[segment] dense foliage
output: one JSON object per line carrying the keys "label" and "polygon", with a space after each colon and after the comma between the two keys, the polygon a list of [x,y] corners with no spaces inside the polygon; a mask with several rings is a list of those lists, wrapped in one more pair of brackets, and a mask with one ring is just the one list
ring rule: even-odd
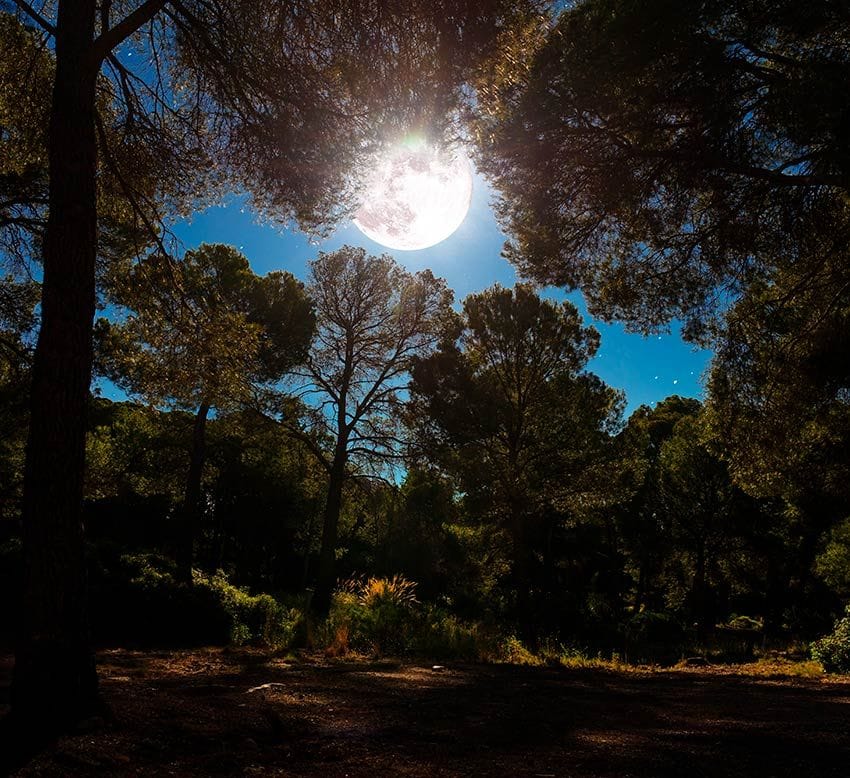
{"label": "dense foliage", "polygon": [[[644,505],[630,504],[619,527],[640,547],[629,552],[638,579],[635,606],[643,605],[647,582],[674,571],[656,558],[664,536],[680,545],[679,578],[692,581],[676,595],[689,604],[698,626],[709,619],[710,599],[761,590],[765,629],[787,622],[787,612],[810,629],[824,629],[825,603],[833,613],[845,579],[845,523],[850,510],[848,467],[848,222],[847,89],[850,60],[850,27],[844,3],[710,0],[699,2],[585,0],[554,10],[547,23],[529,23],[513,30],[481,79],[471,115],[479,165],[499,191],[498,213],[509,237],[505,256],[535,280],[581,289],[593,314],[647,333],[682,319],[685,337],[715,348],[705,413],[650,453],[651,479],[635,482]],[[784,585],[795,604],[777,607],[773,595]],[[750,582],[742,588],[733,581],[742,573]],[[627,428],[639,429],[640,411]]]}
{"label": "dense foliage", "polygon": [[[850,32],[843,3],[827,0],[799,3],[789,0],[677,2],[673,0],[590,0],[571,4],[548,29],[532,28],[520,50],[508,48],[482,88],[476,126],[480,164],[501,192],[500,213],[511,237],[507,256],[540,281],[583,288],[596,315],[623,319],[640,330],[657,327],[678,316],[687,319],[691,335],[703,335],[707,319],[735,295],[779,266],[808,259],[801,250],[809,233],[834,220],[845,223],[850,172],[846,143]],[[509,67],[516,57],[523,67]]]}
{"label": "dense foliage", "polygon": [[813,657],[821,662],[827,671],[845,673],[850,672],[850,607],[842,618],[838,620],[832,633],[822,638],[813,644],[812,653]]}
{"label": "dense foliage", "polygon": [[[85,505],[95,636],[99,642],[146,645],[257,641],[342,652],[410,653],[538,661],[528,648],[561,656],[615,654],[633,661],[675,661],[690,653],[746,657],[756,645],[784,646],[826,635],[848,591],[846,525],[811,495],[747,493],[735,480],[708,412],[697,400],[673,397],[621,419],[622,397],[587,370],[586,363],[598,345],[598,333],[584,326],[574,306],[541,300],[529,286],[489,289],[466,298],[459,314],[441,306],[444,286],[394,271],[392,264],[347,253],[338,260],[360,275],[357,285],[307,286],[308,297],[339,290],[385,289],[387,309],[369,304],[359,348],[364,360],[351,375],[357,401],[345,410],[357,438],[344,462],[333,551],[337,590],[318,618],[311,594],[319,577],[331,478],[328,456],[339,445],[332,432],[339,417],[334,352],[334,329],[327,316],[340,305],[313,298],[320,328],[313,343],[274,389],[230,393],[206,422],[204,459],[198,473],[193,574],[181,575],[187,473],[191,466],[197,414],[192,402],[159,402],[164,372],[147,383],[136,362],[111,361],[112,369],[151,393],[148,405],[91,398]],[[5,372],[3,472],[20,473],[26,412],[13,402],[16,371]],[[17,478],[4,497],[3,595],[13,597],[21,482]],[[178,346],[195,344],[196,329],[170,331],[168,358],[180,369],[171,397],[192,397],[191,367],[202,354]],[[419,330],[415,360],[386,361],[410,329],[391,330],[412,316]],[[383,287],[389,271],[403,284],[432,284],[435,297],[432,323],[399,306],[425,303],[429,287]],[[369,426],[360,427],[356,409],[370,390],[388,400],[361,414]],[[287,394],[312,374],[318,399]],[[251,283],[233,297],[233,311],[255,299]],[[364,458],[369,433],[374,436],[373,460]],[[395,371],[389,383],[375,382],[387,369]],[[314,308],[300,308],[310,328]]]}

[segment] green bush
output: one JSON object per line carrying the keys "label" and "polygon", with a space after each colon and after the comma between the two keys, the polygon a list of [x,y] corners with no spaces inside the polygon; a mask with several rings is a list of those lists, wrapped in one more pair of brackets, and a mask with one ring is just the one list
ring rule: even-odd
{"label": "green bush", "polygon": [[492,653],[495,639],[476,625],[465,623],[443,609],[433,606],[424,606],[418,610],[411,636],[409,646],[411,653],[435,659],[454,659],[477,660]]}
{"label": "green bush", "polygon": [[301,614],[297,609],[285,606],[268,594],[255,595],[230,583],[222,571],[208,577],[195,571],[192,587],[176,582],[174,562],[158,554],[143,553],[120,556],[117,564],[98,569],[93,594],[93,619],[96,632],[104,641],[139,643],[145,645],[218,645],[260,642],[277,647],[287,647],[292,643]]}
{"label": "green bush", "polygon": [[726,626],[731,629],[757,631],[763,630],[763,620],[753,618],[743,615],[732,616]]}
{"label": "green bush", "polygon": [[518,637],[512,635],[503,639],[500,645],[496,660],[506,663],[527,666],[535,666],[543,664],[544,660],[539,656],[535,654],[526,647]]}
{"label": "green bush", "polygon": [[831,673],[850,673],[850,605],[848,605],[844,616],[836,622],[833,632],[817,641],[812,645],[811,650],[812,657],[823,665],[825,671]]}
{"label": "green bush", "polygon": [[260,641],[270,646],[287,647],[293,644],[299,620],[303,618],[301,612],[295,608],[286,607],[269,594],[251,595],[247,590],[237,587],[230,583],[221,571],[212,576],[203,576],[196,571],[194,575],[194,588],[206,588],[213,592],[231,621],[230,642],[239,645],[253,641]]}

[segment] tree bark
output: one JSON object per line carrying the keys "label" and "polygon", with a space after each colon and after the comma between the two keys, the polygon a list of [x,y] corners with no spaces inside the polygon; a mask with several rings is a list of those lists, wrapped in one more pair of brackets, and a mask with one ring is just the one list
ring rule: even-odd
{"label": "tree bark", "polygon": [[196,414],[193,427],[193,436],[190,462],[187,477],[175,558],[177,579],[181,582],[191,584],[195,542],[200,523],[201,509],[201,491],[203,470],[206,457],[206,446],[205,429],[210,406],[202,402]]}
{"label": "tree bark", "polygon": [[640,612],[645,602],[645,597],[647,574],[647,568],[648,564],[645,553],[641,553],[640,557],[638,581],[637,581],[632,613],[636,614]]}
{"label": "tree bark", "polygon": [[329,477],[328,492],[323,519],[323,528],[318,570],[315,588],[311,604],[311,608],[316,615],[324,616],[329,612],[333,590],[336,581],[335,570],[335,556],[338,539],[338,528],[342,502],[342,493],[345,477],[346,455],[346,446],[337,446]]}
{"label": "tree bark", "polygon": [[697,552],[696,563],[691,595],[697,627],[697,636],[700,641],[704,641],[707,635],[707,629],[705,609],[705,592],[706,564],[704,543],[701,540]]}
{"label": "tree bark", "polygon": [[512,575],[516,592],[516,619],[522,641],[533,650],[538,648],[538,633],[536,621],[538,603],[534,602],[533,591],[533,568],[525,512],[521,506],[519,497],[511,497],[510,502],[509,527],[513,553],[512,568]]}
{"label": "tree bark", "polygon": [[49,128],[49,214],[43,248],[42,322],[33,364],[30,431],[27,445],[23,503],[23,605],[18,626],[12,694],[13,718],[32,736],[61,730],[99,710],[97,675],[88,626],[85,555],[82,513],[86,421],[92,365],[92,325],[95,308],[95,260],[97,248],[95,91],[96,71],[89,56],[94,32],[95,0],[59,3],[55,52],[56,64]]}

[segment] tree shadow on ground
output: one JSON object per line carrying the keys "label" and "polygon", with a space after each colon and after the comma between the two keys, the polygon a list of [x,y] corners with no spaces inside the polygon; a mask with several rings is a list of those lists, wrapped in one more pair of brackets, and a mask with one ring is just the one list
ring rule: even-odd
{"label": "tree shadow on ground", "polygon": [[256,650],[215,650],[189,652],[106,652],[101,655],[102,688],[117,720],[95,731],[60,739],[18,771],[20,775],[158,775],[391,775],[631,776],[845,776],[850,755],[850,738],[846,726],[850,712],[850,686],[816,681],[776,681],[703,673],[626,674],[597,671],[501,666],[459,666],[436,672],[427,666],[385,662],[294,662]]}

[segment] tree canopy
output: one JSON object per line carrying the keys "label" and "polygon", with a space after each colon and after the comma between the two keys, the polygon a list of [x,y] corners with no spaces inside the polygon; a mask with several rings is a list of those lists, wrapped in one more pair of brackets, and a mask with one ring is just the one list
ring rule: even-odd
{"label": "tree canopy", "polygon": [[789,495],[816,489],[850,508],[850,460],[847,455],[847,442],[850,438],[850,410],[847,403],[850,390],[850,308],[845,251],[835,254],[830,249],[814,266],[791,267],[777,273],[771,282],[755,284],[729,311],[726,332],[718,344],[709,379],[709,404],[713,425],[724,442],[735,477],[755,494]]}
{"label": "tree canopy", "polygon": [[188,251],[179,263],[155,253],[122,273],[112,284],[111,301],[127,312],[126,318],[115,323],[100,318],[98,325],[101,370],[133,395],[143,396],[152,405],[165,404],[194,411],[202,405],[223,410],[250,402],[256,386],[280,380],[289,368],[305,359],[312,334],[312,309],[301,284],[288,273],[275,272],[260,278],[253,273],[246,258],[230,245],[202,244],[198,249]]}
{"label": "tree canopy", "polygon": [[695,4],[648,1],[588,0],[566,8],[548,29],[534,28],[522,69],[503,67],[509,75],[482,88],[476,133],[481,167],[502,193],[498,211],[510,234],[507,255],[520,269],[542,282],[582,288],[594,315],[624,320],[638,330],[652,330],[677,317],[686,319],[691,336],[704,335],[706,321],[751,283],[780,266],[808,261],[803,251],[808,233],[836,221],[845,224],[850,167],[844,136],[848,119],[848,29],[843,5],[827,0],[809,3],[714,0]]}
{"label": "tree canopy", "polygon": [[530,286],[519,284],[512,290],[497,286],[465,298],[459,329],[445,337],[435,355],[417,360],[413,373],[414,421],[425,457],[438,463],[457,479],[458,488],[491,524],[491,530],[509,538],[509,556],[518,598],[516,611],[526,629],[534,619],[534,590],[540,585],[534,556],[544,547],[548,521],[555,514],[570,515],[593,493],[591,470],[598,460],[607,433],[617,426],[621,397],[593,375],[581,372],[598,345],[598,332],[583,326],[575,306],[567,302],[557,305],[539,298]]}

